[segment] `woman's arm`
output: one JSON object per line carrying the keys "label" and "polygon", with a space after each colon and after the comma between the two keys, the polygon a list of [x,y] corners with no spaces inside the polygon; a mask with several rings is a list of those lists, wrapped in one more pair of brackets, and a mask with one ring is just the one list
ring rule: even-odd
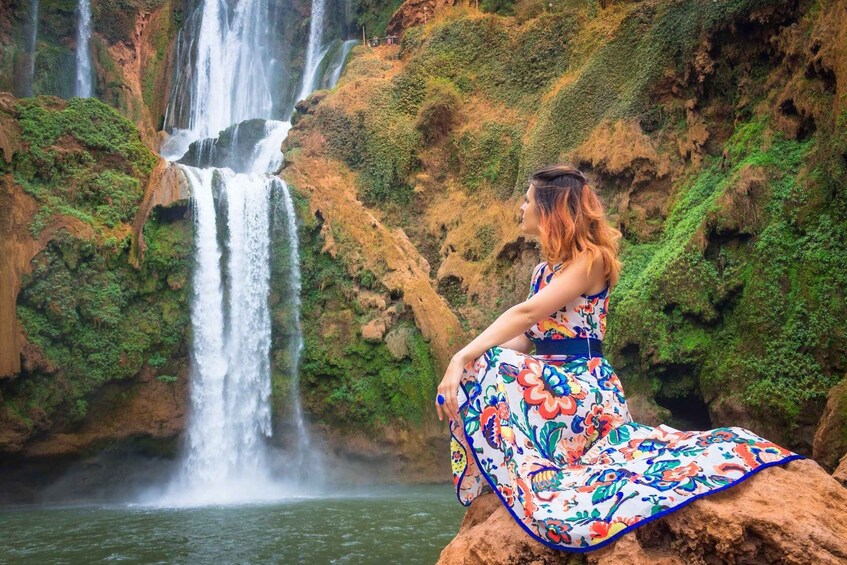
{"label": "woman's arm", "polygon": [[441,420],[445,415],[451,419],[457,419],[458,412],[457,392],[464,365],[495,345],[511,340],[528,329],[538,321],[561,309],[582,294],[589,290],[592,282],[587,270],[588,258],[584,253],[576,258],[565,268],[558,272],[546,286],[527,300],[510,308],[452,358],[437,391],[445,397],[445,405],[436,405]]}
{"label": "woman's arm", "polygon": [[529,354],[532,350],[534,346],[533,342],[523,333],[500,345],[500,347],[514,350],[522,353]]}

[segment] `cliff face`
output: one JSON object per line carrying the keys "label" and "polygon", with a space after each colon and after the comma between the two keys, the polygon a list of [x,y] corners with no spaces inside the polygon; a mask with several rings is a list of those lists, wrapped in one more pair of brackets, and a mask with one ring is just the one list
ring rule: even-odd
{"label": "cliff face", "polygon": [[[527,176],[537,165],[570,160],[590,173],[614,223],[623,231],[624,276],[613,292],[606,347],[640,421],[695,428],[740,424],[803,453],[824,452],[828,468],[837,465],[844,440],[838,399],[818,427],[829,391],[847,372],[844,301],[847,206],[844,196],[847,104],[847,10],[844,2],[671,2],[647,0],[608,4],[518,2],[508,18],[442,2],[406,2],[394,16],[390,29],[403,32],[402,46],[355,47],[338,87],[301,103],[287,144],[285,177],[297,196],[303,278],[304,355],[300,371],[304,406],[335,449],[390,458],[401,451],[397,469],[428,477],[447,477],[445,432],[433,419],[431,395],[451,354],[527,293],[530,270],[541,260],[538,246],[518,232],[518,209]],[[0,374],[2,451],[47,454],[90,449],[124,433],[170,438],[179,433],[186,400],[187,281],[191,239],[181,178],[137,143],[137,134],[94,102],[22,101],[0,100],[1,202],[11,212],[0,220]],[[167,0],[119,9],[107,1],[94,2],[97,94],[136,124],[146,147],[156,147],[175,67],[177,34],[191,7]],[[73,33],[67,5],[43,1],[34,91],[67,95]],[[291,313],[281,306],[288,249],[282,237],[274,247],[274,398],[280,412],[286,405]],[[0,19],[0,89],[17,89],[26,8],[18,3]],[[294,85],[302,62],[308,2],[293,2],[274,13],[286,21],[278,41],[299,45],[279,54]],[[106,143],[84,128],[92,116],[118,128]]]}
{"label": "cliff face", "polygon": [[[623,278],[613,292],[606,343],[639,419],[690,428],[741,425],[809,455],[829,389],[845,376],[847,344],[840,329],[847,307],[837,288],[844,286],[846,203],[843,189],[846,151],[843,35],[847,25],[844,2],[740,2],[720,3],[642,1],[618,3],[599,9],[569,3],[545,13],[516,6],[517,17],[497,17],[462,8],[438,7],[428,24],[405,29],[401,47],[356,48],[338,87],[300,105],[286,148],[289,165],[283,176],[311,198],[311,211],[328,224],[326,245],[364,269],[390,245],[406,248],[407,274],[439,292],[454,316],[437,316],[443,328],[458,327],[472,336],[526,294],[530,269],[540,259],[536,245],[518,234],[517,211],[529,172],[546,162],[571,161],[590,173],[613,222],[623,231]],[[442,361],[463,344],[460,338],[444,348],[435,337],[434,348]],[[387,288],[397,288],[395,266],[374,276]],[[395,21],[414,21],[415,2],[405,4]],[[426,336],[430,313],[415,308],[415,321]],[[443,307],[432,300],[426,310]]]}
{"label": "cliff face", "polygon": [[[90,46],[94,95],[117,108],[137,126],[145,143],[154,150],[160,144],[156,133],[169,96],[172,71],[171,54],[182,17],[183,3],[170,0],[115,2],[111,0],[93,1],[91,5],[93,31]],[[17,2],[10,4],[8,10],[0,10],[0,30],[9,26],[14,32],[0,35],[0,89],[14,93],[18,96],[51,95],[69,98],[75,95],[76,3],[48,1],[39,2],[37,15],[31,14],[32,2]],[[30,43],[35,37],[34,48]]]}
{"label": "cliff face", "polygon": [[[98,101],[76,99],[68,103],[51,97],[19,101],[6,98],[0,112],[4,132],[11,141],[2,168],[3,225],[3,295],[0,299],[3,377],[0,381],[0,452],[34,458],[83,453],[129,437],[172,438],[181,431],[187,391],[186,327],[188,322],[186,289],[191,245],[191,224],[182,219],[186,211],[184,194],[162,182],[164,166],[145,148],[132,124]],[[133,253],[134,267],[129,264],[134,224],[144,226],[146,253]],[[152,179],[156,183],[145,191],[145,183]]]}

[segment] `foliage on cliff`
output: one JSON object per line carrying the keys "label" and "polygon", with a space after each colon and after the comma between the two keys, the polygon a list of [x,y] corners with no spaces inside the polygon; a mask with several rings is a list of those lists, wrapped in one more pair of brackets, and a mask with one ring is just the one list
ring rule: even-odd
{"label": "foliage on cliff", "polygon": [[22,100],[16,107],[17,119],[21,129],[22,141],[27,144],[27,151],[18,155],[12,165],[15,182],[21,186],[42,205],[31,229],[36,238],[49,216],[59,213],[77,218],[101,232],[131,220],[143,192],[142,182],[150,173],[157,159],[142,143],[134,126],[112,109],[93,99],[73,99],[66,104],[56,99],[42,98]]}
{"label": "foliage on cliff", "polygon": [[[120,110],[133,121],[151,128],[164,109],[169,82],[168,54],[183,20],[183,3],[170,0],[96,0],[91,3],[93,33],[90,42],[94,95]],[[14,33],[0,37],[0,90],[14,92],[17,96],[34,95],[53,95],[68,99],[75,95],[76,67],[77,2],[62,0],[42,0],[38,5],[36,25],[37,37],[34,53],[30,53],[33,20],[30,11],[34,3],[20,2],[0,17],[4,23],[11,23]]]}
{"label": "foliage on cliff", "polygon": [[846,209],[844,200],[845,154],[844,54],[837,37],[844,27],[842,3],[736,0],[717,3],[690,1],[641,1],[599,5],[569,1],[546,13],[516,9],[519,18],[484,15],[467,8],[445,8],[427,25],[406,29],[401,48],[357,49],[337,89],[307,105],[289,140],[294,151],[318,132],[327,155],[356,173],[361,200],[381,210],[386,222],[401,226],[432,266],[436,284],[465,323],[477,331],[526,292],[527,280],[514,277],[538,257],[538,250],[519,236],[513,221],[527,174],[542,163],[571,160],[591,172],[613,222],[623,230],[624,276],[612,295],[608,351],[630,393],[650,396],[672,412],[672,422],[687,425],[743,424],[804,451],[811,443],[809,428],[820,414],[827,390],[847,371],[844,286]]}
{"label": "foliage on cliff", "polygon": [[74,99],[66,104],[49,97],[19,102],[14,111],[24,145],[2,172],[35,199],[38,209],[29,227],[32,238],[41,240],[46,247],[31,260],[31,272],[23,277],[16,310],[26,341],[23,368],[18,376],[0,381],[0,420],[5,424],[1,448],[14,450],[35,433],[84,419],[89,399],[107,382],[131,378],[147,367],[162,379],[174,379],[172,357],[185,354],[184,342],[188,319],[187,290],[192,237],[190,224],[180,219],[183,211],[157,209],[144,228],[147,250],[138,270],[129,265],[131,226],[146,180],[157,158],[144,147],[134,126],[111,108],[95,100]]}
{"label": "foliage on cliff", "polygon": [[[321,422],[337,429],[367,431],[390,423],[395,426],[419,426],[430,407],[437,380],[434,360],[429,346],[423,339],[404,303],[391,295],[374,274],[366,270],[359,270],[349,259],[355,255],[354,247],[339,230],[329,234],[323,221],[309,213],[307,197],[295,191],[300,248],[303,348],[299,376],[301,397],[307,412]],[[280,297],[290,293],[289,272],[290,242],[284,236],[275,240],[272,302],[274,306],[274,398],[281,408],[290,393],[291,342],[294,338],[292,312],[282,308]],[[334,256],[326,252],[327,236],[331,238]],[[364,328],[370,323],[380,328],[373,333]]]}

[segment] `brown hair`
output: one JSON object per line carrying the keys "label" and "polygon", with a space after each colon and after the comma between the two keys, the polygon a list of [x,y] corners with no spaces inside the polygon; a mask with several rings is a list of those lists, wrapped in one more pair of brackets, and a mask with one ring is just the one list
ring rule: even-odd
{"label": "brown hair", "polygon": [[568,165],[556,164],[539,169],[530,176],[530,183],[535,186],[535,199],[539,212],[540,237],[543,254],[549,263],[569,263],[581,253],[588,253],[588,271],[599,257],[603,260],[605,278],[612,287],[618,281],[621,265],[617,257],[621,232],[608,224],[602,204],[583,173]]}

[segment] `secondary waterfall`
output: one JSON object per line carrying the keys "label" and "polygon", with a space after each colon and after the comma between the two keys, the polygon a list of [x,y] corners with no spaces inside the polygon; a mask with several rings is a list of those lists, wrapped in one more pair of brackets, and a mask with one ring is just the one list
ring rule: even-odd
{"label": "secondary waterfall", "polygon": [[[232,10],[226,0],[205,0],[192,18],[197,37],[180,37],[181,45],[196,48],[188,79],[190,83],[188,108],[178,108],[180,101],[173,98],[166,116],[187,115],[187,127],[175,129],[161,154],[174,161],[188,156],[205,168],[180,164],[190,185],[195,226],[195,262],[191,311],[193,338],[191,353],[191,409],[182,468],[164,499],[164,504],[200,504],[271,499],[299,492],[303,482],[316,480],[318,455],[312,452],[299,398],[297,380],[303,340],[300,316],[301,279],[295,206],[286,184],[274,174],[282,164],[281,145],[291,124],[271,119],[274,106],[267,71],[272,65],[268,42],[268,0],[240,0]],[[272,246],[281,233],[288,248],[288,310],[291,314],[289,346],[291,434],[295,441],[283,455],[286,480],[281,480],[270,471],[279,455],[268,450],[272,431],[270,346],[272,341],[269,299]],[[323,20],[323,0],[316,0],[318,15],[313,15],[308,52],[317,54],[322,31],[311,30]],[[244,135],[259,135],[248,157],[243,153]],[[257,131],[255,118],[265,119],[263,129]],[[320,62],[311,63],[313,79]],[[333,78],[341,72],[332,66]]]}
{"label": "secondary waterfall", "polygon": [[76,87],[75,92],[76,96],[88,98],[93,95],[91,71],[90,44],[91,30],[91,17],[90,0],[79,0],[78,9],[78,17],[76,55]]}
{"label": "secondary waterfall", "polygon": [[34,77],[37,42],[39,0],[31,0],[30,5],[27,41],[26,48],[26,75],[24,78],[24,84],[20,87],[21,97],[30,97],[34,95],[33,87]]}
{"label": "secondary waterfall", "polygon": [[309,37],[306,60],[299,98],[304,100],[315,88],[315,77],[318,68],[323,57],[326,53],[322,48],[323,34],[323,27],[325,7],[325,0],[312,0],[312,9],[310,18]]}
{"label": "secondary waterfall", "polygon": [[347,58],[353,46],[354,46],[359,42],[356,40],[347,40],[341,46],[339,55],[333,62],[331,69],[327,74],[327,84],[321,88],[330,88],[336,84],[337,84]]}

